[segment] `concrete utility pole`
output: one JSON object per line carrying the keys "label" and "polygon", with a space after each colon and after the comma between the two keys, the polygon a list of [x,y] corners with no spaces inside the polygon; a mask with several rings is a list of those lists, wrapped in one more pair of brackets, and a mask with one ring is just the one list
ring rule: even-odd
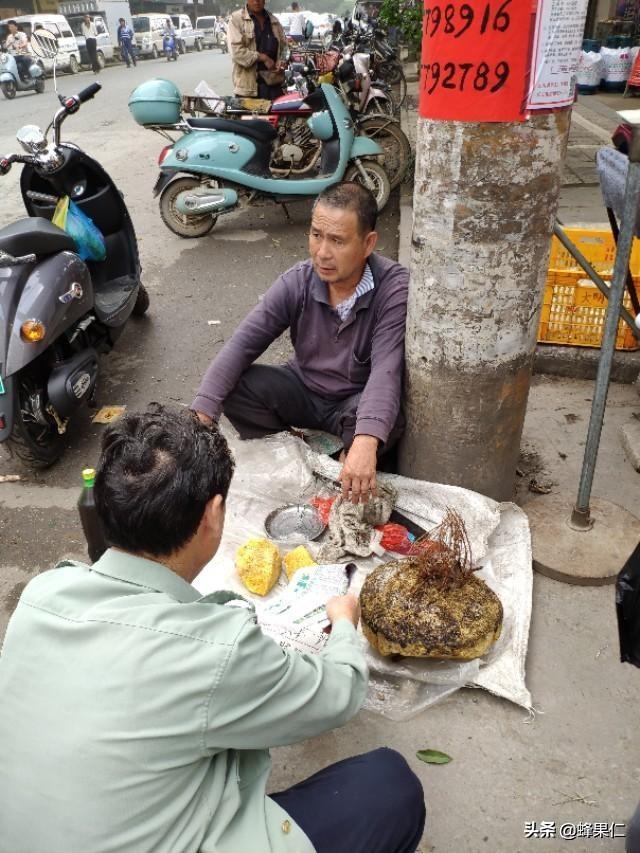
{"label": "concrete utility pole", "polygon": [[517,122],[482,124],[419,119],[418,126],[410,291],[406,341],[406,399],[408,426],[400,452],[400,470],[410,476],[467,487],[499,500],[511,499],[529,388],[553,225],[555,220],[571,112],[567,109]]}

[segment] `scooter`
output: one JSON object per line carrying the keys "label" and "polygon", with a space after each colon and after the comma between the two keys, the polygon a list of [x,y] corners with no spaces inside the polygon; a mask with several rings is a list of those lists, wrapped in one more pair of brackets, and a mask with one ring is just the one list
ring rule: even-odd
{"label": "scooter", "polygon": [[[240,121],[213,117],[180,119],[181,94],[172,82],[153,79],[135,89],[129,100],[129,109],[137,123],[168,136],[172,143],[164,148],[159,157],[160,174],[153,191],[160,199],[160,215],[168,229],[182,237],[200,237],[210,232],[220,215],[237,209],[241,202],[250,204],[267,199],[286,206],[290,202],[312,198],[327,187],[344,180],[362,183],[373,192],[380,210],[386,205],[390,192],[389,177],[377,161],[385,152],[373,139],[357,135],[347,108],[333,87],[325,83],[304,99],[315,111],[306,121],[311,134],[322,142],[316,176],[299,179],[274,177],[269,169],[273,143],[279,134],[270,122],[259,119]],[[184,132],[175,142],[167,132],[170,128]],[[167,109],[172,102],[176,109]]]}
{"label": "scooter", "polygon": [[29,76],[21,76],[18,70],[18,64],[14,55],[1,49],[0,54],[0,87],[6,99],[13,99],[18,91],[34,91],[39,94],[45,91],[45,82],[44,69],[33,59],[29,68]]}
{"label": "scooter", "polygon": [[[20,128],[16,137],[26,153],[0,157],[0,176],[8,173],[13,163],[23,164],[20,186],[28,216],[0,229],[0,442],[31,468],[45,468],[54,463],[63,452],[63,436],[72,413],[84,402],[94,402],[98,373],[98,354],[111,350],[131,314],[142,315],[148,309],[149,297],[140,280],[140,266],[136,237],[122,194],[100,165],[75,145],[60,141],[62,123],[102,88],[95,82],[72,97],[58,96],[61,104],[52,121],[53,137],[51,144],[39,128],[32,124]],[[82,261],[74,238],[51,222],[59,198],[68,195],[101,231],[107,248],[104,261]]]}
{"label": "scooter", "polygon": [[172,60],[177,61],[178,57],[178,53],[175,36],[167,32],[163,37],[163,50],[168,61]]}

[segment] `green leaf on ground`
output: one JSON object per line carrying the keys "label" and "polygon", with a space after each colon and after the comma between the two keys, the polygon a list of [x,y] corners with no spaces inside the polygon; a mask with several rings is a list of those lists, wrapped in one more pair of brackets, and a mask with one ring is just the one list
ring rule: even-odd
{"label": "green leaf on ground", "polygon": [[451,762],[452,758],[448,755],[440,751],[431,749],[426,749],[424,750],[420,750],[416,753],[418,758],[428,764],[446,764]]}

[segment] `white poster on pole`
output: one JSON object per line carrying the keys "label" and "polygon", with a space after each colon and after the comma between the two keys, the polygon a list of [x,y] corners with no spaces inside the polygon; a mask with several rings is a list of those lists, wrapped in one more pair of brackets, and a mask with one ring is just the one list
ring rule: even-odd
{"label": "white poster on pole", "polygon": [[531,110],[559,108],[569,106],[574,102],[575,96],[577,70],[580,56],[586,16],[588,0],[539,0],[533,44],[531,85],[528,98],[527,109]]}

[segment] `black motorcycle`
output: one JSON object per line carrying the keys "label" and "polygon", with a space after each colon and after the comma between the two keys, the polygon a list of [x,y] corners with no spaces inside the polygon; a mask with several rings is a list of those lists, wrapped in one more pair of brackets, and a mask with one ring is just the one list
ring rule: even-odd
{"label": "black motorcycle", "polygon": [[[73,97],[58,96],[61,104],[51,123],[53,142],[34,124],[21,128],[16,137],[26,153],[0,157],[0,175],[6,175],[14,162],[23,164],[20,186],[28,216],[0,230],[0,438],[17,457],[33,468],[44,468],[56,462],[63,450],[63,438],[70,416],[83,402],[94,400],[98,371],[98,354],[110,351],[131,315],[144,315],[150,303],[142,282],[136,235],[122,195],[102,166],[73,144],[60,142],[61,124],[102,89],[96,82]],[[69,233],[51,222],[59,200],[67,196],[101,233],[106,253],[103,260],[81,260],[78,243]]]}

